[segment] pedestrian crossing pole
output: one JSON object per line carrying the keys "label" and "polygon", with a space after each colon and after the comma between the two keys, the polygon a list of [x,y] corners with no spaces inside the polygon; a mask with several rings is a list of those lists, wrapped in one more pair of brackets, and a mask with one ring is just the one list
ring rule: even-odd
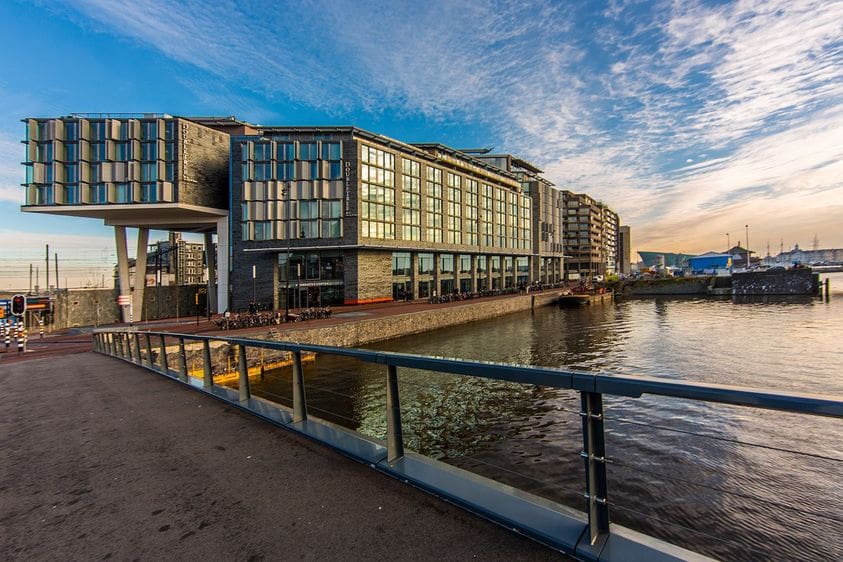
{"label": "pedestrian crossing pole", "polygon": [[39,315],[37,319],[39,324],[39,335],[40,339],[44,339],[44,321],[43,316]]}
{"label": "pedestrian crossing pole", "polygon": [[9,351],[11,336],[11,328],[10,324],[6,323],[3,328],[4,333],[5,345],[5,351],[7,352]]}
{"label": "pedestrian crossing pole", "polygon": [[17,351],[19,355],[25,351],[25,345],[23,333],[23,328],[22,324],[18,324],[16,334]]}

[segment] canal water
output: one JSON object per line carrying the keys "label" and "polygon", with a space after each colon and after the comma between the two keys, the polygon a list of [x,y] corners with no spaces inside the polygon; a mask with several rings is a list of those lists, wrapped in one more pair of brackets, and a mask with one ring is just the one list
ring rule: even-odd
{"label": "canal water", "polygon": [[[838,420],[644,395],[641,399],[605,397],[609,490],[612,521],[716,558],[745,560],[843,560],[843,423]],[[582,308],[551,307],[374,344],[372,349],[619,374],[639,374],[681,380],[843,396],[843,274],[830,274],[832,293],[829,301],[811,298],[760,298],[740,300],[705,298],[644,298]],[[578,394],[568,391],[435,373],[398,370],[406,447],[577,509],[584,508],[581,429]],[[310,413],[381,439],[385,437],[385,369],[326,356],[304,365]],[[290,372],[279,369],[254,386],[255,393],[282,402],[290,401]]]}

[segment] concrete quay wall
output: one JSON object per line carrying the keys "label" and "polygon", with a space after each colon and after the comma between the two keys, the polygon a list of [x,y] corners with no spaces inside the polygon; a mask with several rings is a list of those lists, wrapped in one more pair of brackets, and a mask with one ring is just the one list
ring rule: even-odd
{"label": "concrete quay wall", "polygon": [[375,342],[480,320],[484,320],[555,303],[559,296],[559,291],[548,292],[483,301],[469,301],[461,303],[444,304],[434,309],[404,314],[347,322],[341,324],[301,329],[278,329],[280,340],[298,343],[343,347],[355,347]]}
{"label": "concrete quay wall", "polygon": [[819,276],[808,268],[798,269],[767,271],[752,271],[732,274],[732,286],[734,295],[812,295],[817,294],[819,286]]}
{"label": "concrete quay wall", "polygon": [[615,290],[625,296],[650,296],[673,295],[704,295],[709,294],[709,287],[712,283],[713,277],[676,277],[678,278],[655,279],[646,279],[626,281],[618,285]]}
{"label": "concrete quay wall", "polygon": [[[248,334],[250,338],[339,347],[357,347],[370,343],[490,318],[557,303],[561,293],[557,291],[546,292],[488,300],[474,300],[457,303],[444,304],[428,310],[356,320],[351,320],[336,324],[318,325],[308,329],[299,324],[275,326],[257,334]],[[212,361],[215,373],[226,372],[237,368],[237,348],[222,342],[211,342]],[[250,368],[263,363],[290,361],[288,352],[247,347],[247,361]],[[185,353],[189,369],[196,369],[202,365],[202,347],[197,343],[187,341]],[[180,365],[179,348],[175,340],[167,340],[167,358],[170,369],[175,370]],[[153,338],[152,345],[155,356],[160,352],[160,340]],[[231,337],[238,337],[237,333],[231,333]]]}

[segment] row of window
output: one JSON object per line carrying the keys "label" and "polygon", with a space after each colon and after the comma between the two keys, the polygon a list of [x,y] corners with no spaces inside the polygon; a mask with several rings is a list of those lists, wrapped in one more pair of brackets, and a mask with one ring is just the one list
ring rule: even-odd
{"label": "row of window", "polygon": [[[111,140],[109,135],[106,121],[100,120],[98,121],[89,121],[89,139],[95,141]],[[140,140],[159,140],[159,133],[158,120],[153,121],[140,121]],[[36,125],[37,129],[35,139],[39,141],[51,141],[53,137],[52,130],[60,121],[39,121]],[[76,141],[80,139],[80,123],[76,121],[63,121],[64,132],[62,138],[66,141]],[[114,140],[129,140],[129,121],[124,120],[119,123]],[[164,131],[166,140],[175,140],[175,121],[165,121]],[[30,132],[27,130],[27,138],[31,138]]]}
{"label": "row of window", "polygon": [[[114,185],[113,200],[109,200],[108,193],[108,186],[104,184],[95,184],[88,186],[88,204],[107,204],[111,203],[124,204],[137,202],[146,203],[155,203],[163,200],[161,186],[156,183],[141,183],[138,200],[134,198],[132,185],[128,183],[118,183]],[[83,203],[81,192],[83,188],[76,184],[69,184],[62,187],[43,185],[35,186],[35,205],[54,205],[56,201],[55,195],[56,189],[60,189],[63,196],[63,204],[71,205]]]}
{"label": "row of window", "polygon": [[[525,256],[492,256],[487,260],[487,256],[480,255],[476,261],[477,274],[485,274],[490,266],[492,273],[512,273],[516,271],[520,273],[529,273],[529,259]],[[456,271],[462,274],[471,274],[472,255],[461,254],[457,258],[452,254],[439,254],[439,274],[452,274]],[[397,276],[410,276],[412,272],[411,254],[407,252],[392,252],[392,275]],[[435,275],[435,268],[434,253],[418,253],[417,273],[421,275]]]}
{"label": "row of window", "polygon": [[342,219],[325,219],[321,218],[308,220],[270,220],[241,222],[242,240],[247,241],[281,240],[286,239],[315,239],[338,238],[342,237]]}
{"label": "row of window", "polygon": [[[130,142],[114,142],[111,155],[107,154],[108,145],[104,142],[90,142],[89,147],[89,162],[118,161],[127,162],[133,160],[138,160],[146,162],[153,162],[159,160],[159,144],[156,140],[152,142],[142,142],[137,144]],[[80,156],[78,143],[64,143],[60,154],[54,154],[54,146],[52,142],[36,143],[34,161],[41,163],[51,163],[54,159],[65,162],[77,162]],[[169,162],[175,161],[175,144],[167,141],[164,145],[163,159]]]}

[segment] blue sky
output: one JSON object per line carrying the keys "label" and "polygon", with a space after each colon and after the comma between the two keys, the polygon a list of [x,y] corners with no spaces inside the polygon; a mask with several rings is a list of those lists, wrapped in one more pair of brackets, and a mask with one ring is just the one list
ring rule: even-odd
{"label": "blue sky", "polygon": [[534,161],[558,186],[590,194],[615,208],[632,228],[634,249],[697,252],[724,248],[728,231],[732,242],[745,241],[744,225],[749,223],[751,248],[766,254],[766,244],[809,247],[816,233],[822,247],[843,247],[843,1],[644,2],[389,2],[347,1],[252,2],[181,0],[6,2],[0,4],[0,236],[9,241],[0,252],[0,290],[17,284],[30,262],[43,264],[43,245],[50,242],[72,284],[98,277],[114,260],[113,233],[94,220],[22,215],[21,117],[62,115],[73,112],[163,112],[180,115],[231,115],[264,125],[352,124],[406,141],[436,141],[456,147],[492,146]]}

